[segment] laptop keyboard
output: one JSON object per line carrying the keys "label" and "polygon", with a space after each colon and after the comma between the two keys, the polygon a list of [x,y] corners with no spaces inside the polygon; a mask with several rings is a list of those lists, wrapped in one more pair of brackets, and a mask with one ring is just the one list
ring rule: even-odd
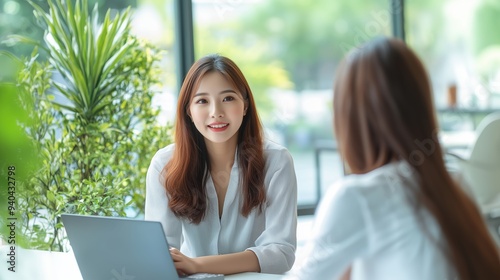
{"label": "laptop keyboard", "polygon": [[191,275],[184,277],[180,277],[180,279],[205,279],[218,280],[222,280],[224,279],[224,275],[222,274],[212,274],[202,273],[198,273],[196,274]]}

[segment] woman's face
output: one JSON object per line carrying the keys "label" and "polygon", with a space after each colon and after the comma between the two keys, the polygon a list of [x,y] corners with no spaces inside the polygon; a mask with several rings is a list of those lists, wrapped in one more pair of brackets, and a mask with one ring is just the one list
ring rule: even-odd
{"label": "woman's face", "polygon": [[211,72],[206,74],[201,80],[198,88],[194,93],[189,106],[188,113],[199,132],[204,136],[205,140],[215,143],[223,143],[232,142],[237,143],[237,133],[242,123],[244,115],[246,114],[247,102],[243,99],[242,95],[223,75],[218,72]]}

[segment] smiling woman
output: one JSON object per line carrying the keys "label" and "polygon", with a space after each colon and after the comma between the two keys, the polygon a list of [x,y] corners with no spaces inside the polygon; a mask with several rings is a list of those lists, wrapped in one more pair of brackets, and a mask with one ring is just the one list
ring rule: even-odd
{"label": "smiling woman", "polygon": [[189,114],[196,127],[201,134],[213,144],[218,144],[223,143],[232,147],[236,147],[237,141],[237,132],[242,123],[243,119],[245,115],[248,102],[238,90],[221,74],[217,72],[213,72],[205,75],[201,80],[197,93],[195,94],[189,107]]}
{"label": "smiling woman", "polygon": [[217,55],[208,55],[195,62],[187,74],[179,95],[175,127],[175,143],[159,150],[154,157],[148,171],[145,219],[161,221],[169,243],[173,246],[171,254],[179,274],[206,273],[230,274],[244,272],[283,273],[291,268],[295,258],[297,185],[293,162],[288,150],[274,143],[263,139],[262,126],[257,113],[252,93],[244,76],[231,59]]}

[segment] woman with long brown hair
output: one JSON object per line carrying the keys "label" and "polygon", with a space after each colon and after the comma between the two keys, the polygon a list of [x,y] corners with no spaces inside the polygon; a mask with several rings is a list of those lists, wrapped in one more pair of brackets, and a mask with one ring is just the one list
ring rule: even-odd
{"label": "woman with long brown hair", "polygon": [[294,263],[296,242],[296,222],[297,184],[292,158],[285,148],[264,139],[261,125],[249,85],[238,67],[231,59],[218,55],[208,55],[195,62],[189,71],[180,90],[175,125],[175,143],[159,150],[153,158],[147,174],[147,187],[145,211],[145,219],[158,221],[162,223],[167,240],[172,247],[171,254],[179,274],[208,273],[230,274],[249,271],[271,273],[282,273],[289,270]]}
{"label": "woman with long brown hair", "polygon": [[500,279],[500,259],[499,252],[486,227],[482,217],[476,206],[460,187],[453,182],[445,167],[442,150],[436,135],[437,129],[430,84],[425,69],[416,55],[400,39],[378,38],[362,46],[348,54],[337,71],[334,87],[334,125],[341,155],[352,173],[332,187],[324,197],[316,215],[315,228],[303,263],[291,271],[289,279],[339,279],[346,271],[350,271],[350,279],[379,279],[452,280]]}

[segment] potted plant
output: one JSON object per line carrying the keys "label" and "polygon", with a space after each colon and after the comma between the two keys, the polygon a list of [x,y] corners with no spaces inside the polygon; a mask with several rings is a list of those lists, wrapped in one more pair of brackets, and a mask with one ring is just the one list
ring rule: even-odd
{"label": "potted plant", "polygon": [[[98,22],[97,5],[90,14],[87,0],[77,1],[73,6],[72,1],[49,1],[49,12],[45,11],[32,1],[36,18],[45,31],[44,39],[45,45],[35,49],[31,57],[25,61],[18,80],[19,89],[29,93],[30,98],[22,98],[21,103],[26,107],[33,107],[29,114],[36,126],[25,127],[25,131],[35,144],[41,164],[27,181],[20,185],[17,200],[23,240],[19,242],[23,247],[60,251],[65,251],[67,242],[60,215],[64,213],[116,216],[140,216],[144,208],[145,180],[148,165],[157,149],[171,142],[170,126],[156,124],[159,108],[152,108],[151,100],[159,87],[159,50],[132,35],[130,31],[131,13],[130,8],[112,17],[108,10],[102,23]],[[48,61],[37,61],[39,49],[47,52]]]}

